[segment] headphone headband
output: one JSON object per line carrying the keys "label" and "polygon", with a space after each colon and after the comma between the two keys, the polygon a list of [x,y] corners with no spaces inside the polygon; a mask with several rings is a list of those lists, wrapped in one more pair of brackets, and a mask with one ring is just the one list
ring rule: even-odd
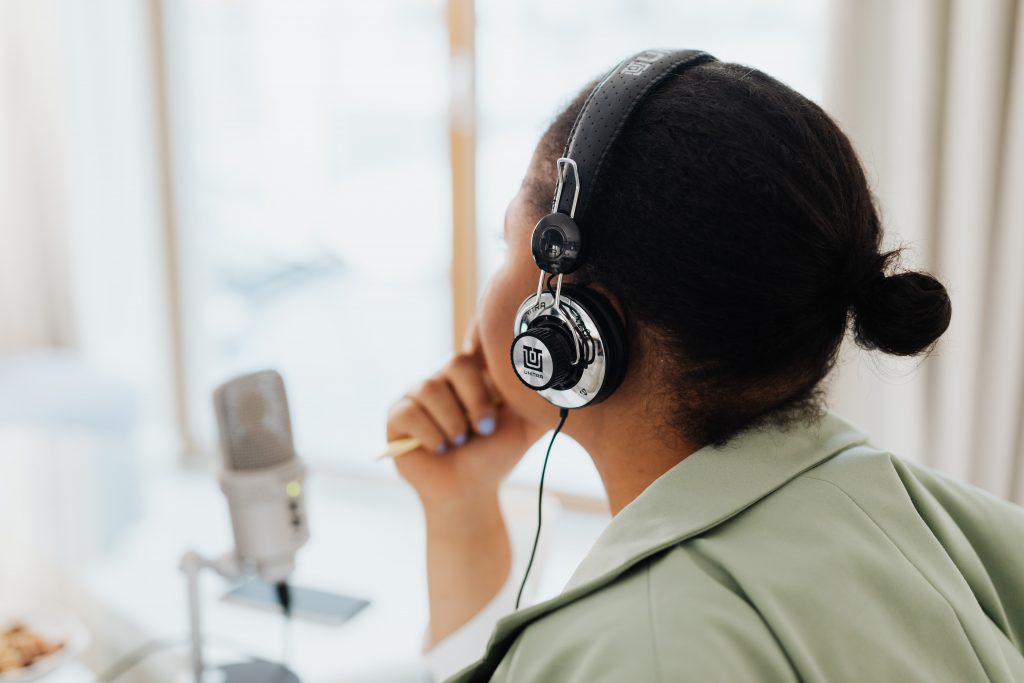
{"label": "headphone headband", "polygon": [[[527,298],[517,312],[510,358],[518,379],[553,404],[564,409],[577,408],[606,399],[622,381],[627,365],[628,346],[620,317],[607,300],[584,287],[566,286],[566,295],[562,295],[563,275],[575,272],[585,257],[579,218],[585,211],[609,152],[634,110],[663,80],[692,66],[714,61],[713,57],[701,51],[645,50],[619,63],[590,91],[572,127],[561,158],[556,161],[557,184],[551,213],[541,218],[534,228],[531,243],[533,257],[541,271],[536,294]],[[544,292],[546,274],[557,276],[555,287]]]}
{"label": "headphone headband", "polygon": [[562,180],[560,191],[556,190],[552,211],[573,216],[577,222],[586,209],[591,190],[599,177],[607,154],[629,117],[650,91],[671,75],[680,73],[687,68],[716,60],[711,55],[699,50],[672,50],[653,49],[643,51],[624,60],[611,69],[588,96],[572,127],[562,156],[574,162],[571,168],[559,164],[559,176]]}

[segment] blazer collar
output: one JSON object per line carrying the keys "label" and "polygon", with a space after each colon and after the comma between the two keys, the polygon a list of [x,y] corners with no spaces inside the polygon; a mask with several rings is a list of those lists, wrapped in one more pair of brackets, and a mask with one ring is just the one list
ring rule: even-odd
{"label": "blazer collar", "polygon": [[719,447],[707,446],[693,453],[656,480],[639,496],[614,517],[569,581],[567,591],[598,579],[624,565],[630,565],[665,548],[708,530],[736,515],[796,477],[846,448],[866,442],[867,436],[830,412],[821,421],[785,431],[775,428],[752,430]]}
{"label": "blazer collar", "polygon": [[639,496],[616,515],[573,575],[564,592],[552,599],[513,613],[499,621],[483,660],[453,680],[466,681],[486,680],[517,635],[528,623],[609,583],[643,560],[669,547],[711,529],[743,511],[796,477],[846,449],[866,442],[867,438],[861,431],[829,412],[823,419],[814,423],[785,430],[769,427],[747,431],[722,446],[707,446],[693,453],[656,480]]}

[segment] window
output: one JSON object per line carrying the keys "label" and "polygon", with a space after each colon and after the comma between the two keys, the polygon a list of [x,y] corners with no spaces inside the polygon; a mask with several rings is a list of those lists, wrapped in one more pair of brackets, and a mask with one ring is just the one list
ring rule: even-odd
{"label": "window", "polygon": [[216,1],[189,0],[167,4],[167,55],[172,122],[190,418],[199,439],[211,447],[216,436],[209,395],[213,387],[236,372],[275,366],[287,381],[298,448],[308,456],[367,461],[380,446],[387,407],[413,381],[438,367],[451,347],[449,271],[450,198],[447,147],[447,94],[448,52],[442,1],[398,0],[385,3]]}

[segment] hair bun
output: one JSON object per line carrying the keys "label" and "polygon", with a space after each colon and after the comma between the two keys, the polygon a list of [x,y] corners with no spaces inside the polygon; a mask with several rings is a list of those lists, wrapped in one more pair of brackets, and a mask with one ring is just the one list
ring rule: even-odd
{"label": "hair bun", "polygon": [[856,342],[865,349],[877,349],[892,355],[911,356],[919,354],[929,349],[948,327],[951,317],[951,303],[945,287],[930,274],[918,272],[905,272],[889,276],[880,275],[862,289],[853,305],[855,316],[854,330]]}

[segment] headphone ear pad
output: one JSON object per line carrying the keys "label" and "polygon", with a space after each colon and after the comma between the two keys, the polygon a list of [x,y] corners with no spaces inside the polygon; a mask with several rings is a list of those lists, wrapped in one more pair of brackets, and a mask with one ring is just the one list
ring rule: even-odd
{"label": "headphone ear pad", "polygon": [[588,405],[598,403],[609,397],[621,384],[624,378],[628,363],[628,343],[623,322],[606,297],[588,287],[575,285],[563,285],[562,296],[585,310],[595,322],[603,342],[606,364],[605,376],[598,394]]}

